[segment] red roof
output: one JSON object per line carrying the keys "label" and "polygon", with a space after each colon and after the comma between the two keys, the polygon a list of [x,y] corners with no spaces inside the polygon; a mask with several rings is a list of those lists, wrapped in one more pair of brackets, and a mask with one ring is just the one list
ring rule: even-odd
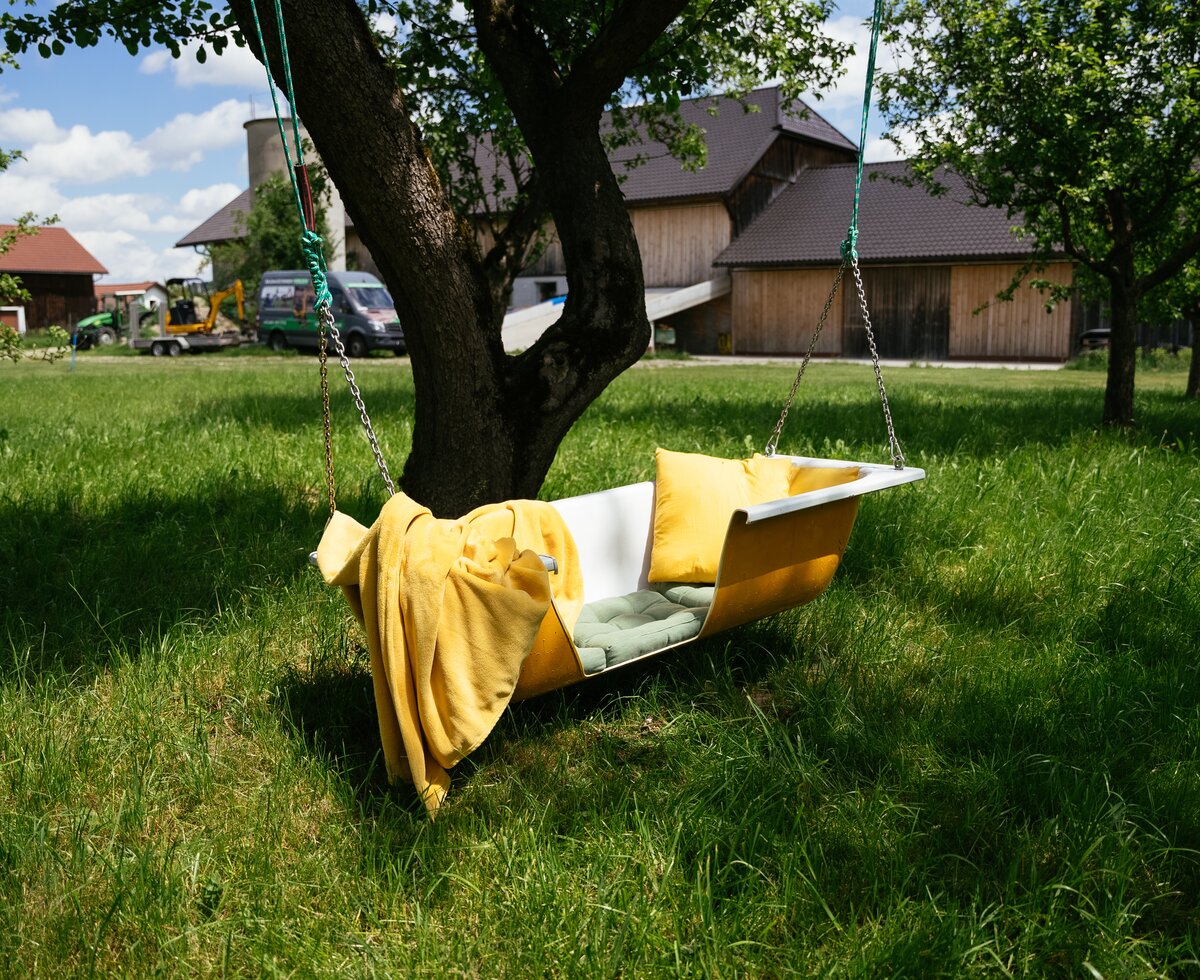
{"label": "red roof", "polygon": [[[40,227],[35,235],[20,235],[7,253],[0,255],[0,272],[32,273],[104,274],[108,272],[66,229],[59,227]],[[0,235],[14,229],[14,225],[0,225]]]}
{"label": "red roof", "polygon": [[94,294],[97,298],[122,294],[140,294],[155,286],[162,288],[158,283],[151,281],[130,283],[94,283]]}

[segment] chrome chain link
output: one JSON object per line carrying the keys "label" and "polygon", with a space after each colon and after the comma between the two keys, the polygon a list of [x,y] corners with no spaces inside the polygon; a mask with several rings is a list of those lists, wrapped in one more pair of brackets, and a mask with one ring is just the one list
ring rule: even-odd
{"label": "chrome chain link", "polygon": [[856,253],[852,253],[852,269],[864,322],[875,376],[881,400],[888,436],[890,455],[895,469],[904,469],[905,460],[896,436],[884,382],[867,304],[860,270]]}
{"label": "chrome chain link", "polygon": [[379,471],[390,495],[395,495],[396,490],[374,432],[373,426],[367,412],[338,329],[328,303],[317,306],[317,315],[332,340],[367,437]]}
{"label": "chrome chain link", "polygon": [[778,442],[803,376],[814,352],[817,343],[841,283],[845,269],[845,262],[839,267],[831,290],[818,320],[808,348],[794,381],[778,421],[771,436],[765,445],[765,456],[770,457],[775,455]]}
{"label": "chrome chain link", "polygon": [[[895,469],[904,469],[905,460],[895,431],[868,309],[857,254],[851,251],[850,261],[858,299],[862,313],[876,381],[881,400],[888,435],[889,453]],[[782,430],[795,398],[800,383],[812,356],[843,278],[847,263],[844,259],[838,269],[832,288],[821,313],[808,348],[793,383],[778,421],[765,447],[765,455],[774,457]]]}

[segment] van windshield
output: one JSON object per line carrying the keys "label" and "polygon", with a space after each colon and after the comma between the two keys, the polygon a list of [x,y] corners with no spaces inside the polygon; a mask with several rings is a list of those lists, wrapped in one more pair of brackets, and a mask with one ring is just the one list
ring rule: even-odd
{"label": "van windshield", "polygon": [[390,295],[382,285],[367,283],[351,283],[346,285],[352,302],[355,307],[370,309],[391,309],[395,307]]}

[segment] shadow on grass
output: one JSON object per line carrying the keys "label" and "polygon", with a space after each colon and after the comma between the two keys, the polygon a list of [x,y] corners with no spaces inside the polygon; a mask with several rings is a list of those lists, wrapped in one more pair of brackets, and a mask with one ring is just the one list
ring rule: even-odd
{"label": "shadow on grass", "polygon": [[[198,403],[195,412],[196,419],[207,423],[228,420],[281,432],[308,431],[321,420],[321,404],[314,384],[294,393],[236,391],[227,396]],[[415,397],[410,374],[406,371],[393,375],[375,371],[365,380],[360,378],[365,403],[373,418],[383,421],[389,418],[411,419],[415,408]],[[358,413],[335,362],[330,367],[330,410],[333,419],[358,424]],[[386,434],[388,428],[383,424],[379,428],[381,436]]]}
{"label": "shadow on grass", "polygon": [[261,593],[281,590],[305,571],[306,556],[319,534],[323,517],[314,506],[285,495],[281,488],[233,477],[176,497],[153,493],[96,510],[63,495],[36,508],[14,505],[0,513],[0,634],[12,651],[0,670],[69,673],[103,668],[116,653],[135,655],[143,643],[157,639],[181,623],[209,621],[221,612],[253,602]]}

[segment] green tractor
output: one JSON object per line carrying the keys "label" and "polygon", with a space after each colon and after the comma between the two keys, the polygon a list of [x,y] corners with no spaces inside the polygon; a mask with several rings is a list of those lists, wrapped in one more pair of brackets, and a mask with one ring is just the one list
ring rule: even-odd
{"label": "green tractor", "polygon": [[76,326],[72,339],[72,343],[76,350],[85,350],[95,347],[108,347],[116,343],[123,330],[123,326],[118,311],[114,309],[97,313],[80,319]]}
{"label": "green tractor", "polygon": [[[110,347],[127,334],[128,325],[123,318],[121,304],[80,319],[76,325],[71,341],[77,351]],[[137,315],[140,325],[156,317],[156,312],[137,305],[130,308],[129,315]]]}

